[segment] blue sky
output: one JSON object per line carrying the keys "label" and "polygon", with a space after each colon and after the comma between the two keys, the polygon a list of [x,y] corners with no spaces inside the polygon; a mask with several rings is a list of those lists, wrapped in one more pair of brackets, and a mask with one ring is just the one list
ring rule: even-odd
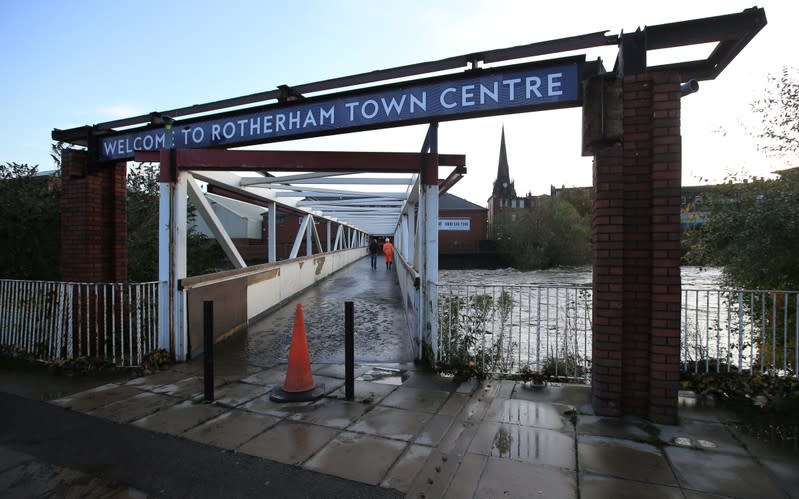
{"label": "blue sky", "polygon": [[[452,56],[604,30],[614,34],[644,26],[737,12],[752,6],[752,0],[644,2],[560,2],[451,0],[386,2],[328,1],[91,1],[0,0],[0,162],[39,164],[42,171],[53,167],[48,153],[52,128],[67,128],[275,89],[280,84],[294,85]],[[752,122],[749,105],[763,91],[768,73],[777,74],[784,65],[798,65],[793,36],[799,9],[794,1],[768,0],[758,5],[765,8],[769,23],[716,81],[701,83],[700,92],[683,100],[683,184],[698,184],[700,177],[720,181],[728,170],[762,174],[779,165],[758,154],[740,122]],[[580,109],[569,109],[445,123],[440,128],[440,152],[466,154],[469,173],[451,192],[483,205],[496,172],[501,126],[505,126],[511,174],[520,193],[548,193],[550,185],[591,185],[591,160],[580,156]],[[267,147],[286,149],[419,151],[426,129],[418,126],[281,143]],[[600,55],[609,69],[616,51],[587,51],[590,60]]]}

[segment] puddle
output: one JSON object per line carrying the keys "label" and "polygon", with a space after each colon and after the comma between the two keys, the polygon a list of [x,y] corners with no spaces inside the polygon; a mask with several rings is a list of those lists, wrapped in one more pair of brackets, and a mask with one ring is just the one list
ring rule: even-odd
{"label": "puddle", "polygon": [[360,381],[366,381],[384,384],[395,385],[400,385],[406,381],[409,377],[406,371],[391,368],[379,367],[374,367],[356,379]]}

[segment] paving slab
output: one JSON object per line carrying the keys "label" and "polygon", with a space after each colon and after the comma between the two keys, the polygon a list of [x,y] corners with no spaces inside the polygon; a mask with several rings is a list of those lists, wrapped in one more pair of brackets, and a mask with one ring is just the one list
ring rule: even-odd
{"label": "paving slab", "polygon": [[421,432],[426,422],[431,418],[430,414],[381,406],[373,409],[347,428],[348,430],[401,440],[408,442]]}
{"label": "paving slab", "polygon": [[591,403],[591,385],[573,384],[550,383],[543,389],[534,389],[526,388],[523,383],[517,383],[511,398],[549,403],[558,403],[571,407],[580,414],[593,415],[593,409]]}
{"label": "paving slab", "polygon": [[417,444],[432,446],[437,446],[448,432],[454,421],[454,417],[437,414],[435,414],[427,421],[415,440]]}
{"label": "paving slab", "polygon": [[289,420],[343,429],[349,426],[366,412],[369,406],[362,403],[344,401],[335,399],[324,398],[311,404],[298,409],[298,411],[288,417]]}
{"label": "paving slab", "polygon": [[587,473],[582,473],[579,481],[580,499],[638,499],[642,498],[653,499],[683,499],[683,494],[679,487],[661,485],[618,478]]}
{"label": "paving slab", "polygon": [[576,472],[553,467],[489,457],[474,496],[475,499],[512,498],[533,498],[540,497],[545,498],[574,499],[578,497]]}
{"label": "paving slab", "polygon": [[281,419],[270,416],[238,410],[230,410],[191,429],[181,436],[199,442],[230,450],[235,449],[277,424]]}
{"label": "paving slab", "polygon": [[577,450],[579,467],[580,471],[651,483],[673,486],[679,485],[677,479],[662,451],[653,445],[644,443],[607,437],[581,436],[578,440]]}
{"label": "paving slab", "polygon": [[[326,376],[333,378],[346,379],[346,372],[345,365],[341,364],[318,364],[316,365],[312,365],[312,371],[314,375]],[[353,369],[354,374],[354,378],[357,378],[369,370],[372,366],[359,365],[355,365]]]}
{"label": "paving slab", "polygon": [[583,415],[577,416],[576,431],[578,435],[599,436],[608,437],[646,442],[650,442],[654,439],[652,435],[647,429],[647,424],[642,420],[635,418],[623,418]]}
{"label": "paving slab", "polygon": [[[384,398],[397,389],[398,385],[393,385],[366,381],[354,380],[354,401],[366,404],[379,404]],[[328,394],[328,396],[333,398],[342,399],[346,399],[346,391],[343,385]]]}
{"label": "paving slab", "polygon": [[446,391],[438,390],[428,390],[404,386],[400,386],[383,399],[380,403],[381,405],[434,414],[439,410],[449,397],[450,393]]}
{"label": "paving slab", "polygon": [[455,417],[458,416],[466,405],[470,398],[470,396],[462,393],[453,393],[449,397],[442,407],[436,412],[440,415]]}
{"label": "paving slab", "polygon": [[555,466],[566,469],[576,469],[576,460],[573,436],[554,430],[499,423],[485,422],[480,424],[476,434],[469,448],[469,452],[496,458],[500,458]]}
{"label": "paving slab", "polygon": [[437,447],[444,454],[456,456],[462,456],[466,454],[481,425],[477,422],[465,421],[456,419],[447,432],[441,440]]}
{"label": "paving slab", "polygon": [[159,386],[174,384],[186,379],[197,377],[197,375],[189,374],[176,370],[169,370],[161,371],[143,376],[131,379],[124,383],[126,386],[135,387],[141,390],[146,390],[151,391]]}
{"label": "paving slab", "polygon": [[298,465],[304,462],[335,437],[338,433],[335,429],[300,423],[283,421],[239,447],[236,451],[256,456],[261,457],[292,465]]}
{"label": "paving slab", "polygon": [[181,399],[161,394],[149,392],[140,392],[136,395],[98,408],[88,413],[94,416],[100,417],[120,423],[128,423],[152,414],[181,402]]}
{"label": "paving slab", "polygon": [[523,400],[498,398],[492,401],[484,417],[486,421],[505,423],[573,432],[573,428],[565,416],[560,413],[553,404],[549,404]]}
{"label": "paving slab", "polygon": [[162,433],[177,435],[204,422],[213,418],[226,411],[225,408],[203,403],[198,403],[191,401],[185,401],[164,409],[155,413],[136,420],[132,424],[141,428]]}
{"label": "paving slab", "polygon": [[799,499],[799,456],[795,455],[791,458],[783,459],[760,459],[760,463],[775,477],[780,481],[783,489],[790,498]]}
{"label": "paving slab", "polygon": [[464,407],[458,416],[458,418],[466,421],[477,422],[482,421],[490,406],[494,399],[491,397],[486,395],[480,391],[476,391],[465,404]]}
{"label": "paving slab", "polygon": [[245,383],[234,382],[225,385],[216,390],[214,394],[214,402],[219,405],[229,407],[235,407],[262,396],[269,393],[270,389],[263,386],[254,385]]}
{"label": "paving slab", "polygon": [[245,377],[241,378],[241,382],[271,387],[276,386],[282,386],[285,381],[286,375],[286,366],[276,366],[268,369],[261,369]]}
{"label": "paving slab", "polygon": [[142,392],[131,387],[114,384],[107,384],[89,390],[51,401],[53,404],[81,412],[89,412],[100,407],[137,395]]}
{"label": "paving slab", "polygon": [[152,388],[150,391],[157,393],[185,399],[191,399],[201,395],[204,393],[204,380],[202,377],[192,376],[173,383],[170,383]]}
{"label": "paving slab", "polygon": [[297,402],[283,403],[271,401],[269,393],[265,394],[240,405],[236,408],[258,413],[273,416],[282,419],[290,416],[294,414],[299,410],[311,404],[313,402]]}
{"label": "paving slab", "polygon": [[710,453],[703,450],[675,447],[670,446],[664,450],[672,465],[681,486],[686,489],[731,497],[773,498],[786,497],[781,488],[772,480],[764,479],[770,475],[756,460],[749,456],[716,452]]}
{"label": "paving slab", "polygon": [[690,447],[710,451],[716,451],[741,454],[747,454],[746,450],[730,432],[726,426],[718,422],[696,421],[683,421],[679,426],[661,425],[653,425],[657,428],[659,439],[671,445]]}
{"label": "paving slab", "polygon": [[[416,478],[411,485],[406,497],[411,498],[427,499],[444,497],[455,477],[464,460],[470,463],[481,458],[473,458],[466,456],[455,456],[443,453],[434,449],[422,467]],[[472,497],[468,493],[460,497]],[[472,470],[467,476],[472,476]]]}
{"label": "paving slab", "polygon": [[414,480],[432,452],[434,448],[428,446],[411,444],[407,446],[405,451],[394,464],[390,469],[379,486],[395,489],[404,492],[408,492]]}
{"label": "paving slab", "polygon": [[403,442],[360,433],[344,432],[339,434],[303,464],[304,468],[365,483],[376,485],[383,481],[392,465],[396,462],[408,445]]}
{"label": "paving slab", "polygon": [[444,497],[446,499],[459,499],[465,497],[472,497],[479,486],[481,477],[488,461],[488,457],[479,455],[469,454],[462,458],[452,481],[451,481]]}

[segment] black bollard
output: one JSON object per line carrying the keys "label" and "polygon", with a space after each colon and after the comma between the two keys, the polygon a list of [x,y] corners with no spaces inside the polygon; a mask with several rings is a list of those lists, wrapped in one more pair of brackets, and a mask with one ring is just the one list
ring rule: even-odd
{"label": "black bollard", "polygon": [[345,303],[345,396],[346,400],[354,400],[354,311],[353,302],[349,301]]}
{"label": "black bollard", "polygon": [[204,350],[203,359],[204,357],[204,398],[206,402],[214,402],[213,344],[214,346],[213,329],[213,301],[205,300],[203,304]]}

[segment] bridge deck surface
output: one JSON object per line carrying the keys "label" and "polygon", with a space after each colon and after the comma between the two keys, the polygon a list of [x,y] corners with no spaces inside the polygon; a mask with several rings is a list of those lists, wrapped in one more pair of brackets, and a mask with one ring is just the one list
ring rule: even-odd
{"label": "bridge deck surface", "polygon": [[381,257],[376,269],[371,269],[369,258],[363,258],[310,288],[264,318],[251,325],[248,331],[220,344],[215,353],[226,364],[238,359],[245,365],[269,366],[287,361],[297,303],[302,304],[309,353],[312,363],[344,363],[344,309],[346,300],[354,302],[355,360],[360,363],[405,363],[413,361],[413,352],[395,269],[388,271]]}

